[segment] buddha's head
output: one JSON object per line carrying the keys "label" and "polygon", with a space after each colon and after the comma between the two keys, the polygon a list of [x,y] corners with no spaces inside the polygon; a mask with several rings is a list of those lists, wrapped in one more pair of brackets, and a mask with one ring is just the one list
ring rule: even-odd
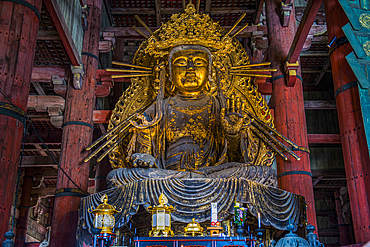
{"label": "buddha's head", "polygon": [[179,46],[172,49],[169,55],[170,74],[172,81],[174,87],[176,87],[177,92],[184,95],[193,96],[197,95],[203,92],[210,80],[209,76],[211,72],[211,67],[212,61],[211,54],[209,50],[201,46],[191,45],[182,45],[184,46]]}

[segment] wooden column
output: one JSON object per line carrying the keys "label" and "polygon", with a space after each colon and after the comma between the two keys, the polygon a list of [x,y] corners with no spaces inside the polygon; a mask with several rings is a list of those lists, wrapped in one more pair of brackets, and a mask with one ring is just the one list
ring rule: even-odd
{"label": "wooden column", "polygon": [[[64,126],[63,131],[60,164],[73,181],[83,190],[87,191],[88,186],[89,168],[89,163],[84,163],[83,160],[89,153],[83,150],[92,142],[93,131],[91,127],[81,124],[93,125],[92,117],[95,104],[95,90],[98,62],[94,57],[84,55],[82,58],[85,70],[85,74],[81,90],[74,90],[71,80],[68,84],[64,117],[64,124],[69,124]],[[50,245],[54,247],[77,246],[76,233],[78,218],[78,210],[81,196],[84,196],[68,178],[59,170],[58,176],[57,189],[55,196]],[[83,51],[98,56],[98,52],[100,29],[102,0],[90,0],[86,2],[89,7],[88,28],[84,34]]]}
{"label": "wooden column", "polygon": [[99,192],[107,189],[106,181],[106,177],[111,170],[112,170],[108,157],[105,157],[101,162],[97,162],[96,166],[95,185],[95,193],[97,193]]}
{"label": "wooden column", "polygon": [[[39,21],[37,16],[34,11],[23,5],[11,2],[0,1],[0,89],[13,101],[16,106],[20,108],[19,113],[26,110],[30,85],[30,81],[35,51]],[[7,116],[0,112],[0,219],[2,219],[0,226],[0,244],[4,241],[4,233],[9,230],[9,220],[17,173],[23,130],[24,127],[22,122],[13,117]],[[10,102],[0,93],[0,105],[2,112],[9,106]],[[41,0],[26,0],[40,12],[41,7]]]}
{"label": "wooden column", "polygon": [[353,244],[353,235],[351,227],[351,225],[346,223],[343,217],[342,212],[342,206],[340,198],[340,190],[338,190],[334,192],[335,201],[335,205],[337,214],[338,222],[338,226],[340,234],[340,242],[341,246],[343,246]]}
{"label": "wooden column", "polygon": [[17,223],[16,234],[15,243],[15,247],[23,247],[26,238],[28,221],[29,214],[30,202],[32,186],[34,172],[32,168],[26,168],[25,171],[25,175],[23,179],[22,191],[21,202],[19,208],[19,215]]}
{"label": "wooden column", "polygon": [[[266,14],[268,27],[269,43],[269,59],[272,63],[271,67],[278,69],[273,74],[272,82],[273,84],[273,93],[272,97],[275,113],[275,126],[277,130],[301,147],[308,148],[306,121],[305,116],[303,94],[302,81],[297,78],[294,87],[287,87],[284,77],[284,65],[286,61],[288,52],[294,38],[296,29],[294,5],[292,8],[288,26],[282,27],[278,14],[281,4],[281,0],[271,0],[266,2]],[[309,154],[303,151],[294,151],[300,156],[301,160],[296,160],[288,154],[288,160],[284,160],[279,157],[277,159],[277,169],[279,188],[304,196],[307,204],[307,218],[308,222],[317,228],[315,208]],[[300,75],[300,68],[296,74]]]}
{"label": "wooden column", "polygon": [[[336,97],[337,108],[344,162],[353,221],[356,243],[367,242],[370,238],[370,162],[368,149],[365,135],[357,85],[346,90],[341,90],[342,87],[357,80],[345,58],[352,50],[351,45],[347,43],[338,47],[331,52],[330,56],[334,87],[334,92],[341,91]],[[325,0],[325,10],[327,17],[328,37],[330,41],[335,35],[338,39],[345,36],[341,28],[349,22],[342,8],[337,0]]]}

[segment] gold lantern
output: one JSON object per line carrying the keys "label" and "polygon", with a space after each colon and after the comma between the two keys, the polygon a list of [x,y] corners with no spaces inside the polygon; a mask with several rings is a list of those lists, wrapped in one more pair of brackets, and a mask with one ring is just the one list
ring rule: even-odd
{"label": "gold lantern", "polygon": [[193,218],[191,222],[185,227],[184,232],[184,236],[193,236],[191,237],[199,236],[203,236],[203,229],[200,225],[200,224],[195,221],[195,218]]}
{"label": "gold lantern", "polygon": [[108,195],[104,194],[101,199],[102,204],[101,204],[95,209],[93,209],[92,205],[91,207],[88,211],[89,213],[93,213],[95,214],[94,223],[94,228],[101,229],[101,234],[107,233],[108,234],[113,234],[113,230],[115,223],[115,219],[113,215],[122,211],[121,209],[116,211],[116,207],[111,205],[107,203],[108,199]]}
{"label": "gold lantern", "polygon": [[165,237],[169,237],[169,236],[173,237],[174,235],[173,231],[171,229],[171,212],[175,211],[176,210],[173,206],[169,205],[168,204],[168,200],[166,196],[162,193],[159,198],[159,202],[160,204],[156,206],[149,206],[148,209],[152,215],[152,229],[149,233],[149,237],[158,237],[162,236]]}

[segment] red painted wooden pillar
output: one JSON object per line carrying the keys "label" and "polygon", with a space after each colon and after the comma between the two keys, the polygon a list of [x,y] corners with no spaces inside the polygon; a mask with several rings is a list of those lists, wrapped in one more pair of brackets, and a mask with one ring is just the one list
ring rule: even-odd
{"label": "red painted wooden pillar", "polygon": [[95,185],[95,193],[102,191],[107,189],[106,181],[106,177],[111,170],[112,170],[108,157],[105,157],[101,162],[97,162],[96,166]]}
{"label": "red painted wooden pillar", "polygon": [[[35,12],[23,5],[11,2],[0,1],[0,87],[5,93],[18,107],[24,111],[26,110],[30,85],[30,81],[33,63],[36,44],[39,20]],[[2,219],[0,225],[0,244],[4,241],[4,233],[9,230],[9,220],[17,173],[23,130],[23,124],[14,118],[6,115],[0,114],[0,219]],[[25,0],[31,4],[40,12],[41,7],[41,0]],[[0,93],[0,105],[5,106],[2,102],[9,103],[5,97]]]}
{"label": "red painted wooden pillar", "polygon": [[[369,153],[365,136],[358,91],[358,87],[356,86],[343,91],[337,95],[336,100],[340,131],[344,162],[346,173],[348,190],[349,194],[356,243],[366,242],[370,240],[370,164]],[[334,91],[349,83],[357,80],[345,58],[352,50],[351,45],[347,43],[332,51],[330,56],[334,87]],[[337,0],[325,0],[325,10],[327,17],[328,37],[330,41],[335,36],[338,38],[345,36],[341,28],[349,22],[342,8]]]}
{"label": "red painted wooden pillar", "polygon": [[[304,105],[302,81],[297,78],[294,87],[287,87],[284,78],[284,66],[288,52],[295,35],[296,29],[296,24],[294,6],[292,9],[288,27],[282,27],[278,13],[280,10],[281,0],[271,0],[265,2],[266,6],[266,14],[268,26],[269,44],[269,59],[272,63],[271,67],[278,69],[273,74],[272,82],[273,84],[273,93],[272,97],[275,113],[275,126],[277,130],[301,147],[308,148],[307,132]],[[291,156],[287,154],[288,160],[284,160],[279,157],[277,159],[277,169],[279,188],[304,196],[307,204],[307,218],[308,222],[317,228],[314,199],[312,181],[309,154],[302,151],[295,151],[298,156],[300,156],[301,160],[296,160]]]}
{"label": "red painted wooden pillar", "polygon": [[15,247],[23,247],[26,238],[28,221],[29,214],[30,202],[32,186],[34,172],[32,168],[26,168],[25,171],[25,175],[23,179],[22,191],[21,202],[19,208],[19,215],[17,223],[16,234],[15,243]]}
{"label": "red painted wooden pillar", "polygon": [[[89,163],[84,163],[83,160],[88,154],[85,149],[92,141],[93,130],[89,127],[81,124],[85,123],[93,125],[92,119],[93,111],[95,104],[95,90],[98,61],[93,57],[84,55],[82,58],[85,69],[85,74],[83,81],[82,90],[75,90],[70,81],[68,84],[64,117],[64,124],[69,123],[69,125],[64,126],[63,131],[60,164],[66,172],[71,178],[82,190],[87,191],[89,174]],[[78,218],[78,210],[81,196],[85,196],[79,190],[75,190],[76,186],[59,170],[58,176],[57,189],[55,197],[50,246],[56,247],[77,246],[76,237],[76,233]],[[99,44],[102,0],[88,0],[87,5],[89,6],[88,27],[84,34],[83,51],[90,53],[96,56],[99,56],[98,48]]]}

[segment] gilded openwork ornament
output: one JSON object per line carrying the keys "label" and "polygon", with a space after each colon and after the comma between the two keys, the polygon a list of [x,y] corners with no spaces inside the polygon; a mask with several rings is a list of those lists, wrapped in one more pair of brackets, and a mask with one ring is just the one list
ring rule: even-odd
{"label": "gilded openwork ornament", "polygon": [[367,55],[368,56],[370,56],[370,41],[366,41],[368,42],[364,43],[363,48],[365,52]]}
{"label": "gilded openwork ornament", "polygon": [[370,29],[370,14],[364,13],[365,14],[361,14],[360,18],[359,16],[359,21],[363,27],[368,28],[366,29]]}

